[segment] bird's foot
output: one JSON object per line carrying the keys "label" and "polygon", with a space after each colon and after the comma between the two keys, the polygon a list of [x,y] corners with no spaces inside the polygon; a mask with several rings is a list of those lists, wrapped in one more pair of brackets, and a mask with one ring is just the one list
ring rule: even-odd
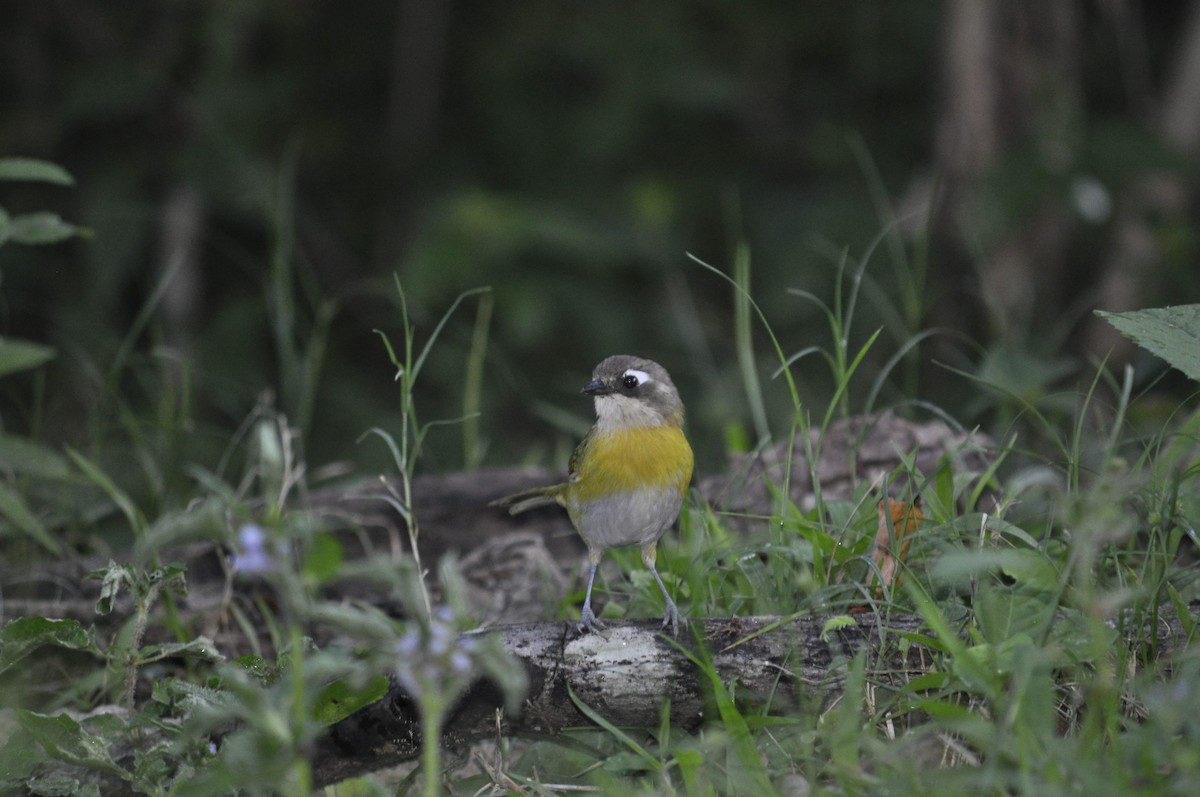
{"label": "bird's foot", "polygon": [[596,617],[589,604],[586,602],[581,613],[581,618],[577,626],[577,630],[581,632],[588,631],[603,635],[602,633],[606,626]]}
{"label": "bird's foot", "polygon": [[673,601],[669,599],[669,597],[664,611],[662,627],[665,631],[670,626],[670,632],[673,637],[677,637],[680,620],[678,609]]}

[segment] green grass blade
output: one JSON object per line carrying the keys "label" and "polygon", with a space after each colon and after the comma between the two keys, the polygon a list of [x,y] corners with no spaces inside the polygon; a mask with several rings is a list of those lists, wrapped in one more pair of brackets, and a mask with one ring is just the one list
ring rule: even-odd
{"label": "green grass blade", "polygon": [[495,297],[489,293],[480,298],[468,356],[463,391],[463,466],[470,471],[481,464],[484,454],[480,429],[480,418],[482,414],[483,370]]}
{"label": "green grass blade", "polygon": [[576,707],[587,717],[598,725],[646,762],[652,771],[658,771],[662,765],[659,760],[622,730],[618,728],[579,698],[568,685],[568,695]]}
{"label": "green grass blade", "polygon": [[772,784],[761,754],[747,722],[734,701],[721,676],[717,671],[706,648],[701,645],[699,654],[685,648],[677,642],[670,640],[675,647],[692,661],[709,683],[722,725],[730,738],[735,756],[741,768],[740,775],[746,780],[740,785],[752,786],[753,791],[742,791],[736,788],[738,779],[730,772],[733,793],[751,793],[768,797],[778,794]]}
{"label": "green grass blade", "polygon": [[491,291],[490,286],[482,286],[465,291],[459,294],[442,316],[422,348],[413,365],[409,378],[413,383],[417,378],[436,341],[442,332],[444,328],[459,306],[469,297],[487,293]]}
{"label": "green grass blade", "polygon": [[146,520],[131,498],[122,490],[96,465],[79,452],[69,447],[66,451],[70,457],[89,480],[99,487],[114,503],[126,518],[136,536],[140,537],[146,528]]}
{"label": "green grass blade", "polygon": [[35,515],[21,495],[4,484],[0,484],[0,514],[22,533],[35,541],[57,556],[61,556],[63,552],[62,546],[46,530],[43,524]]}

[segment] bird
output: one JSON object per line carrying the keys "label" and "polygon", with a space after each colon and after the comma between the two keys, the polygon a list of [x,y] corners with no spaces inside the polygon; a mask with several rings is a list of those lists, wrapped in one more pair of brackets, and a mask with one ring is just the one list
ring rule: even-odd
{"label": "bird", "polygon": [[495,500],[490,505],[508,507],[510,515],[548,504],[562,505],[587,547],[588,577],[585,597],[578,629],[600,633],[605,627],[592,610],[591,599],[595,573],[605,553],[612,548],[639,545],[643,564],[649,568],[665,599],[663,629],[670,627],[673,636],[678,636],[679,612],[655,567],[658,542],[680,513],[693,473],[694,455],[683,430],[684,405],[666,369],[654,361],[630,355],[612,355],[599,363],[581,392],[593,397],[596,421],[570,457],[566,482],[527,490]]}

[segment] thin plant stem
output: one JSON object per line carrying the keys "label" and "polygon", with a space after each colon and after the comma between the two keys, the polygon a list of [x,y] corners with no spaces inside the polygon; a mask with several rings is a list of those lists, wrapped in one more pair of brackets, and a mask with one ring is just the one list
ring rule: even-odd
{"label": "thin plant stem", "polygon": [[440,783],[441,777],[441,752],[440,748],[442,716],[438,706],[430,705],[434,700],[426,700],[422,706],[422,733],[423,737],[422,766],[424,777],[424,794],[428,797],[438,797],[441,793]]}

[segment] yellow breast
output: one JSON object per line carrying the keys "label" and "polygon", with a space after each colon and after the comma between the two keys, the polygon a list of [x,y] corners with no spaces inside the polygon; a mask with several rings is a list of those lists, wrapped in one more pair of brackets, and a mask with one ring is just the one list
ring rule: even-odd
{"label": "yellow breast", "polygon": [[686,492],[693,471],[693,453],[681,429],[673,424],[654,427],[634,427],[603,434],[591,434],[585,442],[586,450],[581,451],[575,463],[577,470],[567,488],[577,501],[586,501],[620,492],[650,488],[676,488],[682,494]]}

